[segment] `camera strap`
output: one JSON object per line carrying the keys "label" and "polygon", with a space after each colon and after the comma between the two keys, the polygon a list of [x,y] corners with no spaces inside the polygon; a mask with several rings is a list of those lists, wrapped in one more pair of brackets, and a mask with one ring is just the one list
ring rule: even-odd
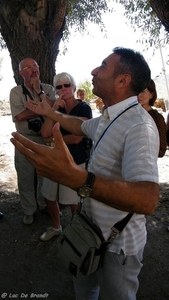
{"label": "camera strap", "polygon": [[[22,86],[23,93],[25,96],[26,102],[27,100],[27,94],[31,100],[34,100],[31,94],[27,88],[26,88],[24,84],[20,85]],[[44,118],[41,116],[39,116],[42,122],[43,124],[44,122]],[[42,90],[42,86],[40,85],[41,90]],[[28,123],[28,120],[27,121]]]}

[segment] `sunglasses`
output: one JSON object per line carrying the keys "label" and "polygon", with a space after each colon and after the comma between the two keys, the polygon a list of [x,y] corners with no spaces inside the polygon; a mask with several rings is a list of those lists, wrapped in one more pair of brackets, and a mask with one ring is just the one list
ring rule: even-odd
{"label": "sunglasses", "polygon": [[62,87],[68,88],[72,85],[70,83],[66,83],[62,85],[57,85],[56,88],[58,90],[62,89]]}

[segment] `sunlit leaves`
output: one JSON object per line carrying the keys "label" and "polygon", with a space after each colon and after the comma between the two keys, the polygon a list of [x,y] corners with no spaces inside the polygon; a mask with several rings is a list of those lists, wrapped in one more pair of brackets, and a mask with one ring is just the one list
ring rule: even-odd
{"label": "sunlit leaves", "polygon": [[74,0],[69,0],[68,3],[67,13],[66,20],[66,25],[63,39],[68,38],[70,29],[73,27],[75,31],[78,31],[82,33],[85,31],[85,33],[89,33],[87,30],[88,24],[91,23],[97,24],[100,28],[101,33],[102,32],[106,32],[105,26],[102,20],[102,15],[110,10],[108,6],[109,1],[101,0],[97,1],[93,0],[78,1]]}
{"label": "sunlit leaves", "polygon": [[138,40],[140,42],[146,46],[146,48],[151,47],[158,48],[159,44],[163,45],[167,44],[169,40],[169,36],[168,32],[163,30],[163,26],[161,22],[155,13],[152,9],[150,5],[150,2],[146,0],[134,0],[136,1],[128,0],[119,0],[118,2],[122,4],[125,9],[125,15],[131,24],[134,30],[138,28],[140,28],[142,32],[142,38]]}

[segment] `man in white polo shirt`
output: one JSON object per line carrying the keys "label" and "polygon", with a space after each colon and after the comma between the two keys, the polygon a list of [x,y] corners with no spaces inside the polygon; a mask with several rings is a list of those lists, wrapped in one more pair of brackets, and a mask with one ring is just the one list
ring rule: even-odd
{"label": "man in white polo shirt", "polygon": [[124,300],[135,300],[139,284],[138,279],[142,264],[143,253],[146,241],[145,215],[152,214],[156,207],[159,195],[158,174],[157,162],[159,147],[159,139],[157,129],[152,119],[138,102],[137,95],[148,86],[150,78],[150,70],[148,65],[141,54],[130,49],[116,47],[108,57],[104,59],[101,65],[92,71],[93,93],[102,98],[104,105],[103,113],[100,117],[85,121],[54,112],[45,100],[39,104],[31,101],[26,105],[29,109],[60,123],[62,127],[77,135],[86,135],[94,141],[94,147],[87,170],[80,169],[74,162],[63,142],[59,130],[59,124],[54,125],[53,134],[54,138],[57,142],[52,150],[33,144],[14,132],[12,142],[35,166],[40,174],[68,186],[76,191],[82,197],[83,186],[87,190],[83,208],[91,220],[100,227],[105,239],[109,237],[112,225],[124,218],[130,212],[134,214],[122,232],[109,246],[105,254],[103,262],[96,273],[86,276],[82,275],[74,279],[76,300],[96,299],[109,300],[115,299]]}

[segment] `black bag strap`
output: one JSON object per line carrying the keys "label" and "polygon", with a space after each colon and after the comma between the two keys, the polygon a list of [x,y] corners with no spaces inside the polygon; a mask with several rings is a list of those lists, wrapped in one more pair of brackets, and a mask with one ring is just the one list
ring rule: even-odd
{"label": "black bag strap", "polygon": [[120,221],[119,221],[116,223],[114,225],[111,229],[111,233],[109,239],[108,237],[108,242],[112,243],[111,242],[113,241],[117,234],[119,234],[121,231],[122,233],[122,231],[129,221],[133,215],[133,213],[129,213]]}
{"label": "black bag strap", "polygon": [[[31,100],[34,100],[31,94],[27,88],[26,88],[24,84],[20,85],[22,86],[23,93],[25,96],[26,102],[27,100],[27,94]],[[39,116],[42,122],[43,124],[44,122],[44,118],[41,116]],[[42,89],[42,85],[40,85],[41,91]]]}
{"label": "black bag strap", "polygon": [[[133,215],[133,213],[128,213],[122,220],[114,224],[114,225],[111,229],[112,232],[111,233],[109,238],[108,239],[108,243],[111,243],[113,241],[117,234],[118,234],[122,231],[129,221]],[[134,103],[134,104],[128,107],[124,110],[111,121],[110,123],[105,129],[101,135],[95,146],[93,151],[95,150],[103,136],[108,129],[115,121],[116,120],[123,114],[131,108],[137,105],[138,105],[138,103]]]}
{"label": "black bag strap", "polygon": [[134,103],[134,104],[128,107],[124,110],[118,115],[114,118],[106,128],[101,135],[99,139],[94,147],[94,148],[93,152],[95,150],[98,144],[102,138],[105,133],[112,124],[123,114],[131,108],[137,105],[138,105],[138,103]]}

